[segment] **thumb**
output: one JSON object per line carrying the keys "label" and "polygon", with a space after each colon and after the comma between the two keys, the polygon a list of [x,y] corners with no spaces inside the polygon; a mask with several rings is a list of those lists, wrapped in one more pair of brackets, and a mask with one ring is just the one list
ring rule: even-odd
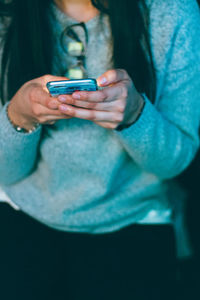
{"label": "thumb", "polygon": [[112,84],[125,80],[129,79],[129,75],[128,74],[125,70],[121,69],[112,69],[107,71],[99,77],[97,79],[97,84],[100,86],[104,87],[109,85]]}

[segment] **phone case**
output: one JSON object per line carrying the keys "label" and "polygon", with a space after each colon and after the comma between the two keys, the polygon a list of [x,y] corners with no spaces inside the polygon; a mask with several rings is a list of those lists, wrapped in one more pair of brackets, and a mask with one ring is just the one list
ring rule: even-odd
{"label": "phone case", "polygon": [[66,94],[71,94],[76,91],[95,91],[98,89],[96,80],[94,79],[89,79],[91,78],[87,79],[71,80],[56,81],[52,81],[47,83],[47,88],[52,96],[55,97],[59,95]]}

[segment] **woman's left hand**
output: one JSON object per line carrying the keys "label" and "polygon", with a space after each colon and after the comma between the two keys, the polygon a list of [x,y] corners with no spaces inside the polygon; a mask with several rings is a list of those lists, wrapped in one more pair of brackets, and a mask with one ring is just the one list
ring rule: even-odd
{"label": "woman's left hand", "polygon": [[75,92],[71,95],[62,95],[57,98],[62,103],[57,107],[61,112],[69,116],[93,121],[95,123],[107,129],[116,129],[120,125],[125,127],[132,124],[137,118],[141,111],[144,104],[143,98],[137,91],[131,79],[125,70],[120,69],[110,70],[106,72],[97,79],[98,86],[105,87],[104,89],[92,92],[79,91]]}

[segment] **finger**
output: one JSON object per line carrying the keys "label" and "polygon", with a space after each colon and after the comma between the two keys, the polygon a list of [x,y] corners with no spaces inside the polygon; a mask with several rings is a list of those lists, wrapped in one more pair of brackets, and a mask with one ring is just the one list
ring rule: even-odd
{"label": "finger", "polygon": [[52,109],[57,109],[59,103],[57,99],[57,98],[52,97],[45,89],[41,88],[42,87],[37,85],[31,89],[30,98],[33,103],[37,103],[45,107]]}
{"label": "finger", "polygon": [[53,110],[46,107],[40,104],[38,104],[33,107],[33,111],[34,115],[38,118],[47,118],[49,120],[48,116],[50,116],[57,119],[61,117],[65,117],[66,115],[67,114],[63,114],[61,111],[57,110]]}
{"label": "finger", "polygon": [[56,110],[58,109],[58,105],[61,103],[55,98],[52,98],[51,100],[47,102],[47,107],[51,109]]}
{"label": "finger", "polygon": [[109,102],[104,102],[100,103],[84,101],[76,100],[70,97],[68,97],[65,102],[67,104],[82,108],[91,109],[101,111],[115,111],[123,113],[125,109],[125,101],[120,99],[115,101]]}
{"label": "finger", "polygon": [[37,84],[33,86],[30,92],[30,99],[33,103],[37,103],[43,105],[43,106],[47,106],[48,104],[52,99],[52,98],[48,92],[44,89],[42,89],[44,88],[40,85]]}
{"label": "finger", "polygon": [[65,104],[61,104],[60,106],[59,104],[59,109],[62,113],[66,113],[69,116],[78,118],[83,119],[94,121],[105,121],[121,123],[123,119],[123,114],[116,112],[100,111],[84,109],[75,107]]}
{"label": "finger", "polygon": [[93,122],[96,124],[104,128],[108,129],[112,129],[112,130],[117,128],[119,124],[114,122]]}
{"label": "finger", "polygon": [[78,93],[78,91],[72,94],[72,98],[78,100],[82,100],[94,102],[102,102],[106,101],[106,97],[107,97],[106,93],[102,90],[103,91],[90,91],[92,92],[82,91],[83,92],[79,91]]}
{"label": "finger", "polygon": [[81,100],[91,102],[109,102],[114,101],[120,98],[126,98],[128,93],[128,90],[125,83],[120,82],[120,83],[114,85],[110,87],[105,88],[104,90],[98,91],[89,91],[91,92],[84,91],[74,92],[71,96],[67,95],[63,95],[58,97],[58,101],[63,102],[67,101],[68,100],[73,102],[74,101],[70,99]]}
{"label": "finger", "polygon": [[107,71],[97,79],[97,84],[100,86],[107,86],[111,84],[119,82],[125,80],[129,80],[130,78],[128,74],[125,70],[121,69],[112,69]]}
{"label": "finger", "polygon": [[68,116],[63,114],[59,116],[50,115],[46,116],[40,118],[39,123],[44,124],[48,124],[53,125],[56,121],[64,119],[70,119],[71,117],[72,116]]}

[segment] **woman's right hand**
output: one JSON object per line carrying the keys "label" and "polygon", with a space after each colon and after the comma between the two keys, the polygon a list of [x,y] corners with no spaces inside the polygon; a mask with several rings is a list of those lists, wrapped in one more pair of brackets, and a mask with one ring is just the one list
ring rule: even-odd
{"label": "woman's right hand", "polygon": [[56,120],[63,119],[68,119],[72,117],[62,113],[58,109],[60,102],[55,98],[50,95],[46,87],[46,83],[50,81],[62,80],[66,80],[66,77],[61,77],[49,75],[45,75],[43,76],[27,82],[18,90],[11,100],[8,107],[8,115],[11,120],[14,124],[19,126],[28,130],[32,129],[36,123],[45,124],[54,124]]}

